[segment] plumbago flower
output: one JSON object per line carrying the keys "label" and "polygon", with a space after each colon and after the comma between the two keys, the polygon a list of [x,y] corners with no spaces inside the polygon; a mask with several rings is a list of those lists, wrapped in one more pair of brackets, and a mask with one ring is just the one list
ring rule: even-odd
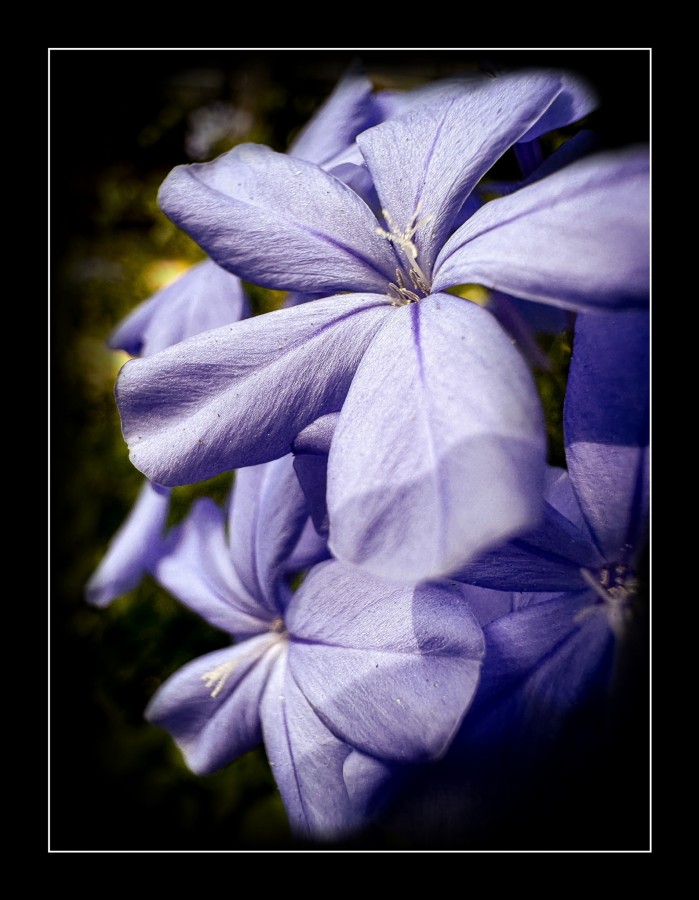
{"label": "plumbago flower", "polygon": [[502,590],[541,592],[583,590],[616,635],[623,633],[626,616],[631,612],[637,581],[639,558],[646,548],[649,507],[649,316],[647,311],[629,311],[614,314],[577,316],[564,409],[564,435],[567,471],[560,473],[549,486],[542,525],[481,556],[454,575],[464,581]]}
{"label": "plumbago flower", "polygon": [[[394,773],[408,778],[389,816],[391,826],[417,840],[478,840],[507,821],[519,845],[541,847],[541,826],[548,828],[546,839],[581,840],[595,848],[603,835],[620,847],[643,838],[644,733],[638,707],[648,675],[645,649],[649,523],[649,321],[647,311],[578,316],[564,414],[567,469],[550,468],[547,473],[545,516],[539,528],[486,553],[454,577],[490,590],[479,614],[487,647],[477,694],[446,757],[437,764]],[[547,817],[559,794],[571,800],[570,821],[559,835],[551,832]],[[612,825],[599,821],[599,797],[609,804],[604,813]],[[631,823],[622,804],[627,801],[639,821]],[[524,825],[535,828],[530,839],[517,830]],[[533,819],[531,801],[540,806],[539,819]],[[628,833],[614,831],[617,823],[626,823]]]}
{"label": "plumbago flower", "polygon": [[[177,280],[136,307],[110,334],[107,341],[109,348],[122,350],[134,357],[147,357],[193,336],[247,318],[252,311],[242,280],[208,259],[193,266]],[[111,541],[107,552],[86,585],[86,598],[91,604],[103,607],[133,588],[148,574],[167,547],[166,523],[170,507],[170,491],[146,480],[130,513]],[[288,154],[338,172],[338,165],[350,181],[360,182],[356,167],[343,165],[341,157],[359,132],[380,121],[384,114],[371,83],[355,64],[343,76],[330,96],[313,115],[291,144]]]}
{"label": "plumbago flower", "polygon": [[261,463],[288,454],[297,435],[320,416],[340,412],[328,459],[329,544],[336,558],[383,577],[416,580],[444,575],[509,536],[532,527],[540,516],[547,443],[540,401],[529,371],[509,336],[488,311],[445,291],[473,282],[524,299],[566,309],[611,310],[648,304],[648,155],[646,147],[592,155],[478,209],[457,228],[461,211],[478,182],[508,148],[569,120],[571,103],[564,103],[566,84],[557,73],[534,71],[449,86],[404,113],[360,134],[356,141],[384,211],[379,221],[357,193],[319,167],[256,145],[242,145],[208,164],[177,167],[159,191],[162,209],[224,267],[259,285],[309,293],[344,292],[216,330],[147,359],[126,363],[117,382],[117,399],[132,462],[157,484],[172,485],[203,480],[225,470]]}
{"label": "plumbago flower", "polygon": [[[483,652],[482,632],[467,602],[467,588],[447,582],[412,587],[383,581],[327,558],[327,547],[308,523],[308,508],[294,472],[291,456],[237,472],[226,529],[226,513],[209,498],[199,499],[155,569],[156,579],[181,601],[235,639],[232,645],[191,662],[162,685],[147,707],[147,719],[171,732],[191,769],[198,774],[211,773],[263,742],[295,837],[328,842],[347,836],[366,825],[368,801],[380,788],[394,761],[413,762],[442,756],[461,721],[476,688]],[[292,569],[312,565],[298,590],[291,591],[288,577]]]}
{"label": "plumbago flower", "polygon": [[205,260],[194,265],[168,285],[140,304],[126,316],[108,336],[107,342],[110,349],[121,350],[135,357],[149,356],[202,332],[246,318],[251,314],[250,302],[241,280],[210,260]]}
{"label": "plumbago flower", "polygon": [[[209,259],[195,265],[169,285],[138,305],[108,336],[107,343],[110,348],[124,351],[134,356],[146,356],[160,351],[198,333],[243,319],[250,314],[250,303],[240,279],[226,271]],[[170,490],[145,480],[130,512],[110,542],[106,553],[86,584],[85,593],[87,602],[103,608],[137,586],[146,574],[151,574],[158,559],[167,550],[168,542],[166,527],[170,506]]]}
{"label": "plumbago flower", "polygon": [[[539,691],[539,704],[548,703],[549,715],[538,727],[553,732],[551,711],[566,712],[581,693],[582,673],[609,666],[617,649],[623,651],[627,634],[639,617],[637,596],[648,549],[649,507],[649,318],[647,312],[628,312],[604,316],[578,315],[564,410],[564,429],[567,471],[553,473],[547,494],[546,512],[542,526],[466,566],[456,578],[491,588],[526,592],[518,612],[492,625],[490,666],[501,691],[505,669],[523,691]],[[538,725],[528,721],[530,732]]]}

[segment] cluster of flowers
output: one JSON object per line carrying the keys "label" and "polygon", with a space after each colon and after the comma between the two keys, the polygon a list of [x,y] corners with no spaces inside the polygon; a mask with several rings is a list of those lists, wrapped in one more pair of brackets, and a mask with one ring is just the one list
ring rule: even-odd
{"label": "cluster of flowers", "polygon": [[[160,206],[210,257],[136,309],[113,333],[109,343],[133,356],[118,375],[116,397],[132,462],[146,477],[139,499],[86,588],[89,602],[103,607],[150,574],[180,601],[232,637],[231,646],[190,662],[160,687],[145,713],[149,721],[170,731],[194,773],[209,774],[263,743],[294,834],[313,841],[337,841],[365,829],[411,768],[515,739],[522,752],[549,743],[593,685],[612,685],[615,655],[634,616],[640,567],[647,549],[649,496],[649,148],[599,149],[584,129],[547,154],[541,137],[585,118],[598,102],[587,84],[570,72],[530,70],[436,82],[407,92],[377,91],[361,72],[349,71],[285,154],[248,142],[209,162],[175,167],[160,188]],[[546,421],[533,373],[539,330],[573,329],[573,347],[563,413],[566,466],[548,465]],[[182,523],[166,529],[171,488],[236,471],[226,509],[207,496],[196,501]],[[251,316],[245,282],[287,292],[282,309]],[[522,178],[504,183],[487,174],[505,153],[514,153]],[[487,302],[470,302],[466,285],[487,288]]]}

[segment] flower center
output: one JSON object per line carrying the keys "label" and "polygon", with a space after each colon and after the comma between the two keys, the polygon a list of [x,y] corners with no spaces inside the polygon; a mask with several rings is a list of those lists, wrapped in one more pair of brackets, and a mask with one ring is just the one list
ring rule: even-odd
{"label": "flower center", "polygon": [[610,626],[617,637],[621,637],[633,613],[633,603],[638,591],[638,580],[634,572],[626,563],[616,562],[605,565],[595,572],[582,568],[580,572],[584,580],[595,592],[598,598],[598,602],[595,606],[582,611],[584,613],[602,610],[606,613]]}
{"label": "flower center", "polygon": [[408,261],[408,277],[414,290],[407,286],[403,271],[396,267],[396,282],[388,284],[388,294],[392,301],[392,305],[399,306],[417,302],[424,297],[429,295],[431,288],[430,280],[421,268],[417,261],[418,249],[413,238],[419,226],[432,217],[427,215],[418,221],[419,205],[406,228],[402,230],[398,226],[388,210],[382,208],[382,213],[390,230],[379,227],[375,228],[378,235],[384,237],[401,251]]}
{"label": "flower center", "polygon": [[[232,672],[242,663],[252,658],[258,657],[259,653],[257,649],[232,660],[225,661],[202,675],[201,679],[210,692],[210,696],[214,699],[219,695]],[[269,630],[278,636],[278,642],[288,637],[283,619],[278,615],[269,625]]]}
{"label": "flower center", "polygon": [[270,624],[270,630],[281,635],[286,634],[286,630],[284,621],[281,616],[277,616]]}

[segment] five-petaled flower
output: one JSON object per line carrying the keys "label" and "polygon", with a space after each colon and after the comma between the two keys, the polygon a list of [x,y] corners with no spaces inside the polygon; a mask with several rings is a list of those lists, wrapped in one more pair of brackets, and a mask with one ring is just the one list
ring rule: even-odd
{"label": "five-petaled flower", "polygon": [[[611,839],[620,849],[643,834],[644,787],[649,788],[643,741],[649,733],[648,680],[648,588],[646,555],[649,549],[649,319],[647,311],[578,315],[565,404],[566,470],[552,467],[547,471],[544,520],[536,529],[484,554],[455,577],[480,585],[485,595],[468,594],[483,627],[486,649],[477,694],[446,756],[433,765],[394,768],[392,786],[399,793],[391,812],[393,826],[414,842],[472,841],[513,817],[520,827],[537,827],[566,801],[580,804],[580,822],[555,838],[561,842],[577,840],[593,850]],[[618,806],[626,802],[639,814],[631,833],[614,833],[614,823],[625,818]],[[607,821],[600,821],[595,804],[613,790]],[[518,846],[538,846],[536,835],[523,836],[514,825]],[[592,822],[583,816],[583,808],[592,810]]]}
{"label": "five-petaled flower", "polygon": [[[475,693],[483,654],[482,631],[468,604],[468,588],[448,581],[414,587],[381,580],[328,559],[324,543],[308,525],[308,506],[294,473],[291,456],[237,472],[226,529],[226,513],[209,498],[199,499],[155,569],[156,579],[186,605],[235,639],[232,645],[195,660],[174,674],[157,692],[146,711],[147,719],[171,732],[192,771],[201,774],[211,773],[263,742],[295,836],[325,841],[348,835],[368,824],[367,811],[394,764],[439,758],[445,753]],[[312,565],[298,591],[289,589],[289,572]]]}
{"label": "five-petaled flower", "polygon": [[[423,832],[486,816],[554,758],[579,759],[576,716],[581,710],[584,731],[599,700],[604,715],[618,660],[634,630],[648,536],[649,484],[648,147],[598,152],[583,131],[544,159],[538,138],[584,117],[597,101],[583,81],[565,72],[534,70],[440,82],[401,95],[374,91],[362,74],[352,70],[285,154],[247,143],[209,163],[176,167],[160,188],[161,208],[205,249],[210,258],[139,308],[114,331],[109,342],[136,356],[118,376],[117,399],[132,460],[148,479],[137,504],[86,588],[89,601],[104,606],[150,571],[160,585],[232,639],[230,645],[187,664],[158,688],[147,709],[148,720],[169,730],[194,773],[208,774],[262,743],[296,837],[330,842],[363,830],[388,798],[394,819],[417,812]],[[543,356],[529,329],[576,325],[564,410],[566,470],[548,466],[544,411],[529,365]],[[183,522],[167,531],[168,489],[236,469],[228,512],[209,498],[197,500]],[[281,310],[249,318],[243,280],[288,293]],[[493,165],[512,149],[523,178],[504,181]]]}
{"label": "five-petaled flower", "polygon": [[518,298],[572,310],[611,310],[648,305],[648,151],[643,147],[588,156],[481,207],[463,221],[473,189],[508,148],[568,122],[580,111],[575,88],[556,72],[533,71],[449,85],[395,117],[358,135],[357,144],[383,210],[379,219],[353,189],[316,165],[255,145],[241,145],[213,162],[175,168],[160,189],[160,206],[224,268],[262,286],[331,296],[207,333],[147,359],[128,362],[118,379],[117,398],[133,463],[156,483],[170,485],[199,481],[226,470],[260,463],[288,454],[297,435],[320,416],[340,412],[328,459],[327,498],[330,546],[336,558],[379,576],[417,580],[443,576],[502,540],[533,527],[541,515],[547,444],[541,405],[530,371],[508,334],[488,311],[448,292],[457,285],[476,283]]}
{"label": "five-petaled flower", "polygon": [[[134,357],[149,356],[195,335],[248,317],[252,310],[242,280],[208,259],[193,266],[176,280],[141,303],[108,335],[108,347],[124,351]],[[150,573],[166,548],[166,524],[169,508],[169,490],[146,482],[129,514],[111,540],[107,551],[86,585],[86,598],[95,605],[105,606],[138,585],[146,574]],[[329,97],[310,119],[289,148],[289,154],[335,171],[356,134],[381,120],[384,114],[370,81],[353,65]],[[358,181],[356,166],[343,166],[348,178]],[[306,297],[297,295],[294,299],[298,302]]]}

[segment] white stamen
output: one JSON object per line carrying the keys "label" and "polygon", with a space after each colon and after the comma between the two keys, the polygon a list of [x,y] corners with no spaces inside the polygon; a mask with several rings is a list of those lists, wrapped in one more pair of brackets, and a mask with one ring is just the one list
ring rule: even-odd
{"label": "white stamen", "polygon": [[[400,249],[408,259],[409,265],[409,275],[414,287],[426,297],[430,291],[430,281],[417,262],[418,248],[412,239],[418,228],[433,216],[427,214],[418,221],[419,205],[404,231],[399,228],[388,210],[382,208],[382,213],[388,225],[390,231],[377,226],[376,233],[388,240]],[[400,296],[396,298],[389,288],[389,293],[395,299],[400,299],[404,302],[417,302],[420,298],[406,287],[400,275],[398,286],[394,286],[398,292]],[[405,292],[411,295],[409,298]]]}
{"label": "white stamen", "polygon": [[[255,659],[259,652],[255,649],[234,659],[222,663],[200,677],[209,689],[213,688],[210,696],[215,699],[221,692],[231,673],[239,663]],[[275,641],[282,641],[286,636],[286,628],[282,616],[276,616],[269,624],[269,630],[278,636]]]}
{"label": "white stamen", "polygon": [[216,698],[222,689],[226,681],[236,665],[237,660],[231,660],[218,666],[201,676],[207,688],[215,687],[211,692],[211,697]]}
{"label": "white stamen", "polygon": [[612,598],[598,579],[588,570],[584,568],[580,568],[580,573],[583,579],[595,592],[600,598],[606,602],[611,602]]}
{"label": "white stamen", "polygon": [[583,579],[604,603],[587,607],[579,611],[574,619],[575,623],[582,621],[590,615],[601,612],[605,613],[610,627],[618,639],[622,637],[627,623],[631,617],[632,611],[631,601],[638,589],[638,582],[636,578],[627,575],[627,567],[619,565],[615,568],[614,575],[609,567],[605,567],[596,575],[587,569],[581,567],[580,572]]}

